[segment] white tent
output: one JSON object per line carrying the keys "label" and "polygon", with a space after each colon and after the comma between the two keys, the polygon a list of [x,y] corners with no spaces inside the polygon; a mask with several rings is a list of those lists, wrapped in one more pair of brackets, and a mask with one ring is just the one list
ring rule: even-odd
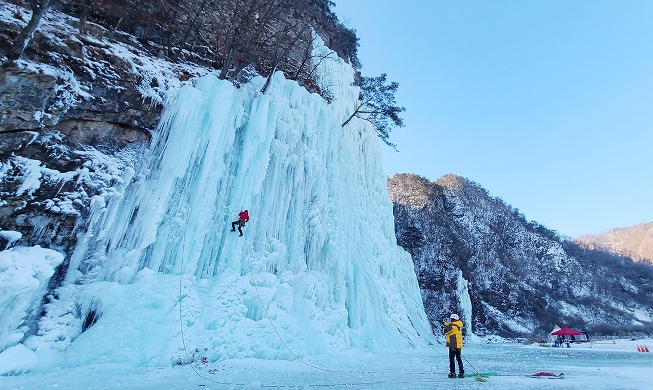
{"label": "white tent", "polygon": [[557,337],[557,336],[551,334],[561,329],[561,327],[556,324],[553,329],[549,332],[548,337],[548,342],[553,343],[556,341]]}

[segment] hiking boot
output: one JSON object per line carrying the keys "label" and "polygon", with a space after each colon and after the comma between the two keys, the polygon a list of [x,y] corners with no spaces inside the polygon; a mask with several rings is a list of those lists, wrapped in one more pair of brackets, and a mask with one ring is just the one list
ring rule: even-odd
{"label": "hiking boot", "polygon": [[241,233],[238,235],[241,237],[244,235]]}
{"label": "hiking boot", "polygon": [[231,229],[231,232],[235,232],[235,229]]}
{"label": "hiking boot", "polygon": [[465,377],[464,372],[462,372],[458,374],[458,378],[463,378]]}
{"label": "hiking boot", "polygon": [[448,377],[451,378],[455,378],[456,376],[457,375],[453,372],[452,372],[448,374]]}

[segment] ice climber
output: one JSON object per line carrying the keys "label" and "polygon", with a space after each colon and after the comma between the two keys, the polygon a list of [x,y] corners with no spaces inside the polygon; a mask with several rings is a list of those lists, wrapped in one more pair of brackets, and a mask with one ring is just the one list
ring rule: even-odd
{"label": "ice climber", "polygon": [[456,358],[459,370],[458,378],[464,378],[464,370],[462,361],[461,352],[463,346],[462,331],[463,324],[458,315],[453,312],[450,316],[450,322],[443,322],[443,332],[445,335],[446,341],[446,345],[449,349],[449,357],[450,371],[448,377],[451,378],[455,378],[456,376],[454,357]]}
{"label": "ice climber", "polygon": [[244,227],[245,223],[249,221],[249,217],[248,210],[244,210],[239,213],[239,220],[232,222],[232,227],[231,231],[235,233],[235,225],[238,225],[238,229],[240,237],[241,236],[243,236],[242,227]]}

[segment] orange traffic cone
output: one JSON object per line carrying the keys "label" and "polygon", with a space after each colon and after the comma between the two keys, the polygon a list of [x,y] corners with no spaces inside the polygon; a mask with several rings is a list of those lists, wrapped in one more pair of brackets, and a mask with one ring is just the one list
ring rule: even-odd
{"label": "orange traffic cone", "polygon": [[641,346],[639,345],[637,345],[637,351],[639,352],[643,352]]}
{"label": "orange traffic cone", "polygon": [[649,352],[649,350],[647,346],[645,344],[644,346],[643,349],[644,347],[644,352]]}

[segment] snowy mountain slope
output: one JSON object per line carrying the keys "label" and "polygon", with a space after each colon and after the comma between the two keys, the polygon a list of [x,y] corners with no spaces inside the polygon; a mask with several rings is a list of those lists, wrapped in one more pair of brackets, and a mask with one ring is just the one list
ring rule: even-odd
{"label": "snowy mountain slope", "polygon": [[482,335],[496,334],[508,337],[539,335],[545,334],[557,323],[580,328],[598,334],[611,334],[629,331],[651,331],[653,319],[653,291],[650,286],[653,269],[600,251],[584,250],[573,243],[562,240],[553,232],[534,222],[527,222],[523,216],[500,200],[491,196],[477,184],[456,175],[447,175],[433,182],[417,175],[401,174],[388,179],[388,188],[394,207],[398,243],[412,254],[429,319],[433,321],[441,320],[451,311],[462,311],[475,334]]}
{"label": "snowy mountain slope", "polygon": [[[33,204],[28,214],[20,209],[1,225],[8,255],[16,256],[22,251],[49,270],[32,288],[30,303],[15,307],[24,312],[20,324],[8,316],[0,318],[3,346],[2,359],[18,356],[31,367],[87,364],[99,362],[125,362],[138,365],[161,365],[239,357],[291,359],[308,354],[351,349],[402,348],[423,345],[432,338],[409,254],[396,245],[392,210],[379,158],[378,138],[368,122],[354,121],[344,129],[340,124],[355,106],[359,90],[352,86],[353,69],[342,61],[331,58],[315,68],[321,82],[334,93],[330,104],[277,72],[265,94],[260,92],[265,80],[259,76],[238,88],[211,75],[169,84],[161,120],[146,148],[123,143],[99,150],[91,145],[80,151],[67,144],[43,141],[49,136],[59,142],[71,133],[57,131],[61,117],[42,125],[52,131],[35,130],[32,138],[2,155],[3,210],[12,211],[12,204]],[[43,154],[40,161],[29,145],[37,143],[62,151],[75,165],[61,164],[61,170],[51,168],[53,154]],[[243,238],[229,231],[231,221],[246,207],[252,216]],[[172,68],[140,53],[139,64],[148,64],[148,73],[164,74]],[[66,258],[55,261],[32,246],[37,243],[60,250]],[[1,294],[16,303],[23,291],[3,284]],[[105,41],[96,44],[115,54],[121,46]],[[72,219],[65,230],[52,228],[70,213]],[[64,112],[69,113],[83,100],[74,99]],[[40,240],[38,232],[46,232],[50,239]],[[35,64],[25,62],[25,69],[36,69]],[[37,222],[45,214],[48,223]],[[64,185],[68,191],[57,195]]]}
{"label": "snowy mountain slope", "polygon": [[579,245],[593,249],[600,249],[607,250],[619,255],[632,258],[637,261],[653,264],[653,222],[634,226],[614,229],[602,234],[591,236],[581,236],[576,239]]}

